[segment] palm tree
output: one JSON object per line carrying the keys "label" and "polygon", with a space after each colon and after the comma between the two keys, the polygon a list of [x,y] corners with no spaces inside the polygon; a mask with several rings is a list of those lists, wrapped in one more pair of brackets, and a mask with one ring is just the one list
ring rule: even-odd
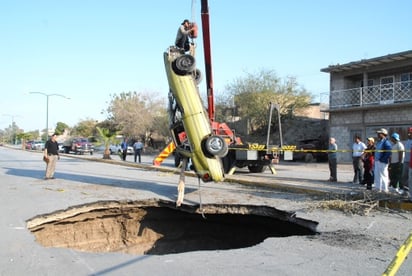
{"label": "palm tree", "polygon": [[99,139],[104,145],[105,149],[103,155],[103,159],[111,159],[110,152],[110,144],[114,143],[116,140],[117,132],[110,131],[109,129],[104,128],[96,127],[99,133]]}
{"label": "palm tree", "polygon": [[32,134],[30,133],[20,133],[16,135],[17,140],[18,139],[21,139],[22,143],[22,149],[25,149],[26,143],[28,140],[32,138]]}

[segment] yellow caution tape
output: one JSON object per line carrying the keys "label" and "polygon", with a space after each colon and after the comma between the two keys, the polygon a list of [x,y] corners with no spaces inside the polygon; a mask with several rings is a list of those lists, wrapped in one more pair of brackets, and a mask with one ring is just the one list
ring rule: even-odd
{"label": "yellow caution tape", "polygon": [[[273,147],[268,150],[273,152],[286,151],[290,151],[300,153],[298,152],[309,153],[320,153],[341,152],[343,153],[348,152],[357,152],[350,149],[331,150],[325,149],[295,149],[298,147],[294,145],[288,145],[286,146],[282,146],[281,148],[277,147]],[[244,148],[230,148],[231,150],[242,151],[250,150],[265,151],[269,151],[266,149],[266,145],[253,143],[254,144],[249,144],[249,146]],[[366,150],[362,152],[368,153],[375,152],[399,152],[402,150]]]}
{"label": "yellow caution tape", "polygon": [[412,231],[409,236],[399,249],[396,255],[385,271],[382,275],[385,276],[391,276],[396,275],[396,273],[406,258],[412,248]]}

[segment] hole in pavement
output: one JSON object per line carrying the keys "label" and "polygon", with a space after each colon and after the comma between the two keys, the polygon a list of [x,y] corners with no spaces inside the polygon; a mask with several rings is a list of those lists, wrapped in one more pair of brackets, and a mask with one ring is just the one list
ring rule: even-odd
{"label": "hole in pavement", "polygon": [[101,201],[89,204],[71,207],[67,209],[49,214],[37,216],[27,221],[27,227],[35,236],[37,242],[46,247],[61,247],[90,252],[121,252],[132,254],[160,255],[203,250],[219,250],[243,248],[252,246],[260,243],[268,237],[283,237],[297,235],[311,235],[316,234],[317,222],[296,217],[293,213],[282,211],[268,206],[207,204],[201,206],[183,205],[177,208],[174,202],[163,200],[152,199],[141,201]]}

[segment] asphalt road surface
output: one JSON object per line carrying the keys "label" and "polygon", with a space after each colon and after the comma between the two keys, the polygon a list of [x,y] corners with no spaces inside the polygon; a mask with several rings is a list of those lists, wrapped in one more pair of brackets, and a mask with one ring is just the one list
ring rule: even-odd
{"label": "asphalt road surface", "polygon": [[[328,189],[357,192],[359,188],[346,183],[351,177],[350,169],[343,167],[339,173],[342,186],[332,186],[324,181],[328,176],[327,164],[287,164],[278,166],[278,174],[274,176],[267,172],[261,175],[249,176],[240,169],[230,182],[201,184],[200,188],[196,178],[187,177],[185,202],[189,204],[210,203],[266,205],[282,210],[295,212],[298,217],[318,221],[319,236],[293,236],[278,238],[269,238],[254,246],[240,249],[201,251],[161,255],[135,255],[115,252],[107,253],[94,253],[78,251],[73,249],[44,247],[37,243],[33,235],[27,228],[27,220],[39,215],[65,209],[77,205],[109,200],[143,200],[153,198],[175,200],[178,176],[166,170],[152,170],[151,163],[152,157],[144,157],[142,166],[132,166],[132,162],[115,162],[111,163],[93,162],[86,159],[99,158],[98,154],[81,159],[63,155],[58,163],[54,180],[43,180],[45,166],[40,152],[30,152],[0,147],[0,199],[2,203],[0,237],[0,275],[381,275],[389,265],[401,245],[412,231],[412,213],[383,209],[373,210],[366,215],[350,214],[329,208],[320,208],[319,203],[325,199],[320,192]],[[400,268],[397,275],[412,275],[412,258],[408,258]],[[244,184],[236,183],[237,176],[244,179]],[[170,159],[162,167],[171,168]],[[309,190],[319,191],[309,196]],[[129,161],[134,157],[128,156]]]}

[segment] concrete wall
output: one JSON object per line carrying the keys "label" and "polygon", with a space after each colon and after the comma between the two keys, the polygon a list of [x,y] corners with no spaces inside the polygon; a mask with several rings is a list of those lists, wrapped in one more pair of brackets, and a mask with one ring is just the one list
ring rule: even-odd
{"label": "concrete wall", "polygon": [[377,137],[376,130],[383,127],[388,129],[389,133],[397,132],[401,134],[401,140],[406,140],[406,134],[407,128],[412,126],[412,103],[407,104],[386,106],[381,106],[374,109],[360,109],[342,110],[335,112],[331,112],[329,121],[330,131],[330,136],[336,138],[339,149],[345,151],[338,154],[338,162],[351,162],[351,152],[350,152],[353,142],[353,136],[356,134],[360,135],[365,142],[367,137]]}

